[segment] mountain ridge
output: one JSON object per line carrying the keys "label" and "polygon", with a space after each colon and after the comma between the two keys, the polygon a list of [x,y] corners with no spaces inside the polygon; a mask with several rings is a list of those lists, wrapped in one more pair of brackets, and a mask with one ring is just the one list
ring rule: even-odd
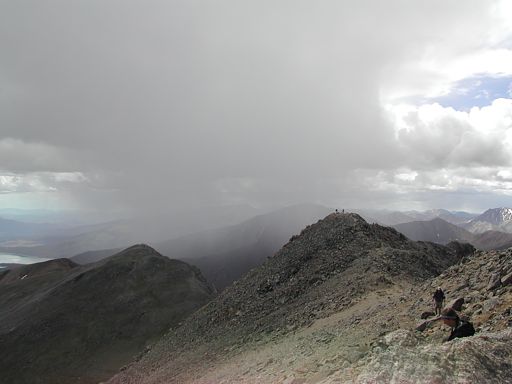
{"label": "mountain ridge", "polygon": [[[0,367],[2,379],[15,383],[39,383],[50,384],[75,382],[96,383],[109,377],[144,349],[147,343],[158,337],[184,319],[186,315],[210,301],[216,292],[204,279],[198,269],[178,260],[173,260],[161,255],[149,246],[140,244],[128,248],[111,257],[86,266],[77,266],[68,261],[58,260],[21,267],[22,272],[46,269],[46,273],[4,281],[9,275],[4,276],[0,281]],[[48,268],[62,263],[69,263],[71,268]],[[18,272],[14,268],[10,273],[16,276]]]}
{"label": "mountain ridge", "polygon": [[491,230],[501,231],[503,232],[512,233],[512,208],[507,208],[504,207],[500,208],[493,208],[487,210],[467,223],[463,225],[464,228],[474,233],[482,233]]}
{"label": "mountain ridge", "polygon": [[[187,323],[167,334],[140,358],[110,380],[110,384],[140,384],[169,383],[192,384],[271,383],[288,384],[293,383],[316,384],[413,382],[424,384],[435,382],[456,382],[509,383],[512,370],[512,334],[510,330],[510,306],[512,302],[512,250],[502,251],[475,252],[470,246],[454,243],[448,247],[422,242],[412,242],[393,229],[364,223],[356,216],[345,217],[336,225],[332,215],[305,229],[272,258],[227,289],[218,297],[190,317]],[[475,336],[443,343],[449,332],[441,322],[434,322],[421,333],[414,331],[425,312],[431,309],[431,294],[438,286],[442,286],[450,302],[458,302],[461,317],[470,316],[477,331]],[[300,293],[293,284],[301,281],[308,286]],[[366,248],[355,250],[366,243]]]}
{"label": "mountain ridge", "polygon": [[[288,207],[257,216],[238,224],[191,234],[155,244],[154,247],[162,253],[170,257],[184,261],[201,269],[206,278],[220,291],[274,254],[294,235],[311,222],[323,217],[333,211],[328,208],[319,205],[309,204],[302,204]],[[92,251],[73,256],[71,259],[81,264],[97,261],[116,252],[116,248],[111,250]]]}
{"label": "mountain ridge", "polygon": [[[367,223],[358,214],[332,214],[305,228],[300,234],[295,236],[277,253],[229,287],[210,303],[189,317],[186,323],[169,333],[155,345],[137,362],[109,381],[109,383],[155,383],[164,380],[168,383],[198,382],[206,360],[212,364],[230,354],[238,354],[240,350],[263,340],[284,338],[340,311],[349,311],[368,295],[374,295],[378,291],[393,291],[402,285],[407,286],[435,275],[462,258],[464,254],[437,244],[410,241],[395,229]],[[374,329],[370,333],[377,338],[379,329]]]}
{"label": "mountain ridge", "polygon": [[429,241],[441,244],[446,244],[453,241],[467,242],[482,250],[489,250],[493,249],[498,250],[505,249],[512,246],[512,234],[504,232],[491,230],[480,233],[472,233],[456,225],[447,222],[440,218],[437,218],[429,221],[417,221],[395,225],[394,228],[411,239],[417,241]]}

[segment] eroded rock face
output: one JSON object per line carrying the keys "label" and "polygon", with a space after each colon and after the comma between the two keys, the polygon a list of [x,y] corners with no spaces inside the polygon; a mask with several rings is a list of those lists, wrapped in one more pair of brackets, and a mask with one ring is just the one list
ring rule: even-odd
{"label": "eroded rock face", "polygon": [[[425,343],[415,332],[406,330],[398,330],[383,337],[368,356],[359,361],[356,367],[347,370],[344,382],[365,383],[512,383],[512,328],[496,333],[485,333],[472,337],[439,344]],[[330,378],[322,384],[335,383]]]}

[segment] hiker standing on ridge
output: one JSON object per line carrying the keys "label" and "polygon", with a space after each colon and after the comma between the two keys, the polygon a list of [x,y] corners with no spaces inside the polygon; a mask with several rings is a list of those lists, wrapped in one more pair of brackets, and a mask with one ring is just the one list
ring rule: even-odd
{"label": "hiker standing on ridge", "polygon": [[441,315],[441,311],[442,311],[445,298],[445,295],[441,287],[438,287],[434,293],[433,295],[433,299],[434,309],[435,315]]}

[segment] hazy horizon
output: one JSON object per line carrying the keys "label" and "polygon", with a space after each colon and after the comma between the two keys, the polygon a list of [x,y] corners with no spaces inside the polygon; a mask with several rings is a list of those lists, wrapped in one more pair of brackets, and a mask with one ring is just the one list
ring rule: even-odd
{"label": "hazy horizon", "polygon": [[102,220],[122,217],[155,216],[208,207],[245,206],[264,211],[300,203],[314,203],[337,208],[384,208],[403,211],[439,208],[476,212],[512,204],[512,5],[506,1],[351,1],[236,1],[232,0],[120,1],[6,0],[0,2],[0,158],[0,208],[70,210]]}

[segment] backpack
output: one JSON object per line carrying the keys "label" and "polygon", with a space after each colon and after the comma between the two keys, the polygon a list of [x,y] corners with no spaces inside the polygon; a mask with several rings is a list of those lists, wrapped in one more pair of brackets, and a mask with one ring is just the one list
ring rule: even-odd
{"label": "backpack", "polygon": [[475,330],[472,323],[471,322],[462,320],[459,326],[454,329],[451,333],[448,339],[448,341],[453,339],[456,338],[466,337],[471,336],[475,334]]}

